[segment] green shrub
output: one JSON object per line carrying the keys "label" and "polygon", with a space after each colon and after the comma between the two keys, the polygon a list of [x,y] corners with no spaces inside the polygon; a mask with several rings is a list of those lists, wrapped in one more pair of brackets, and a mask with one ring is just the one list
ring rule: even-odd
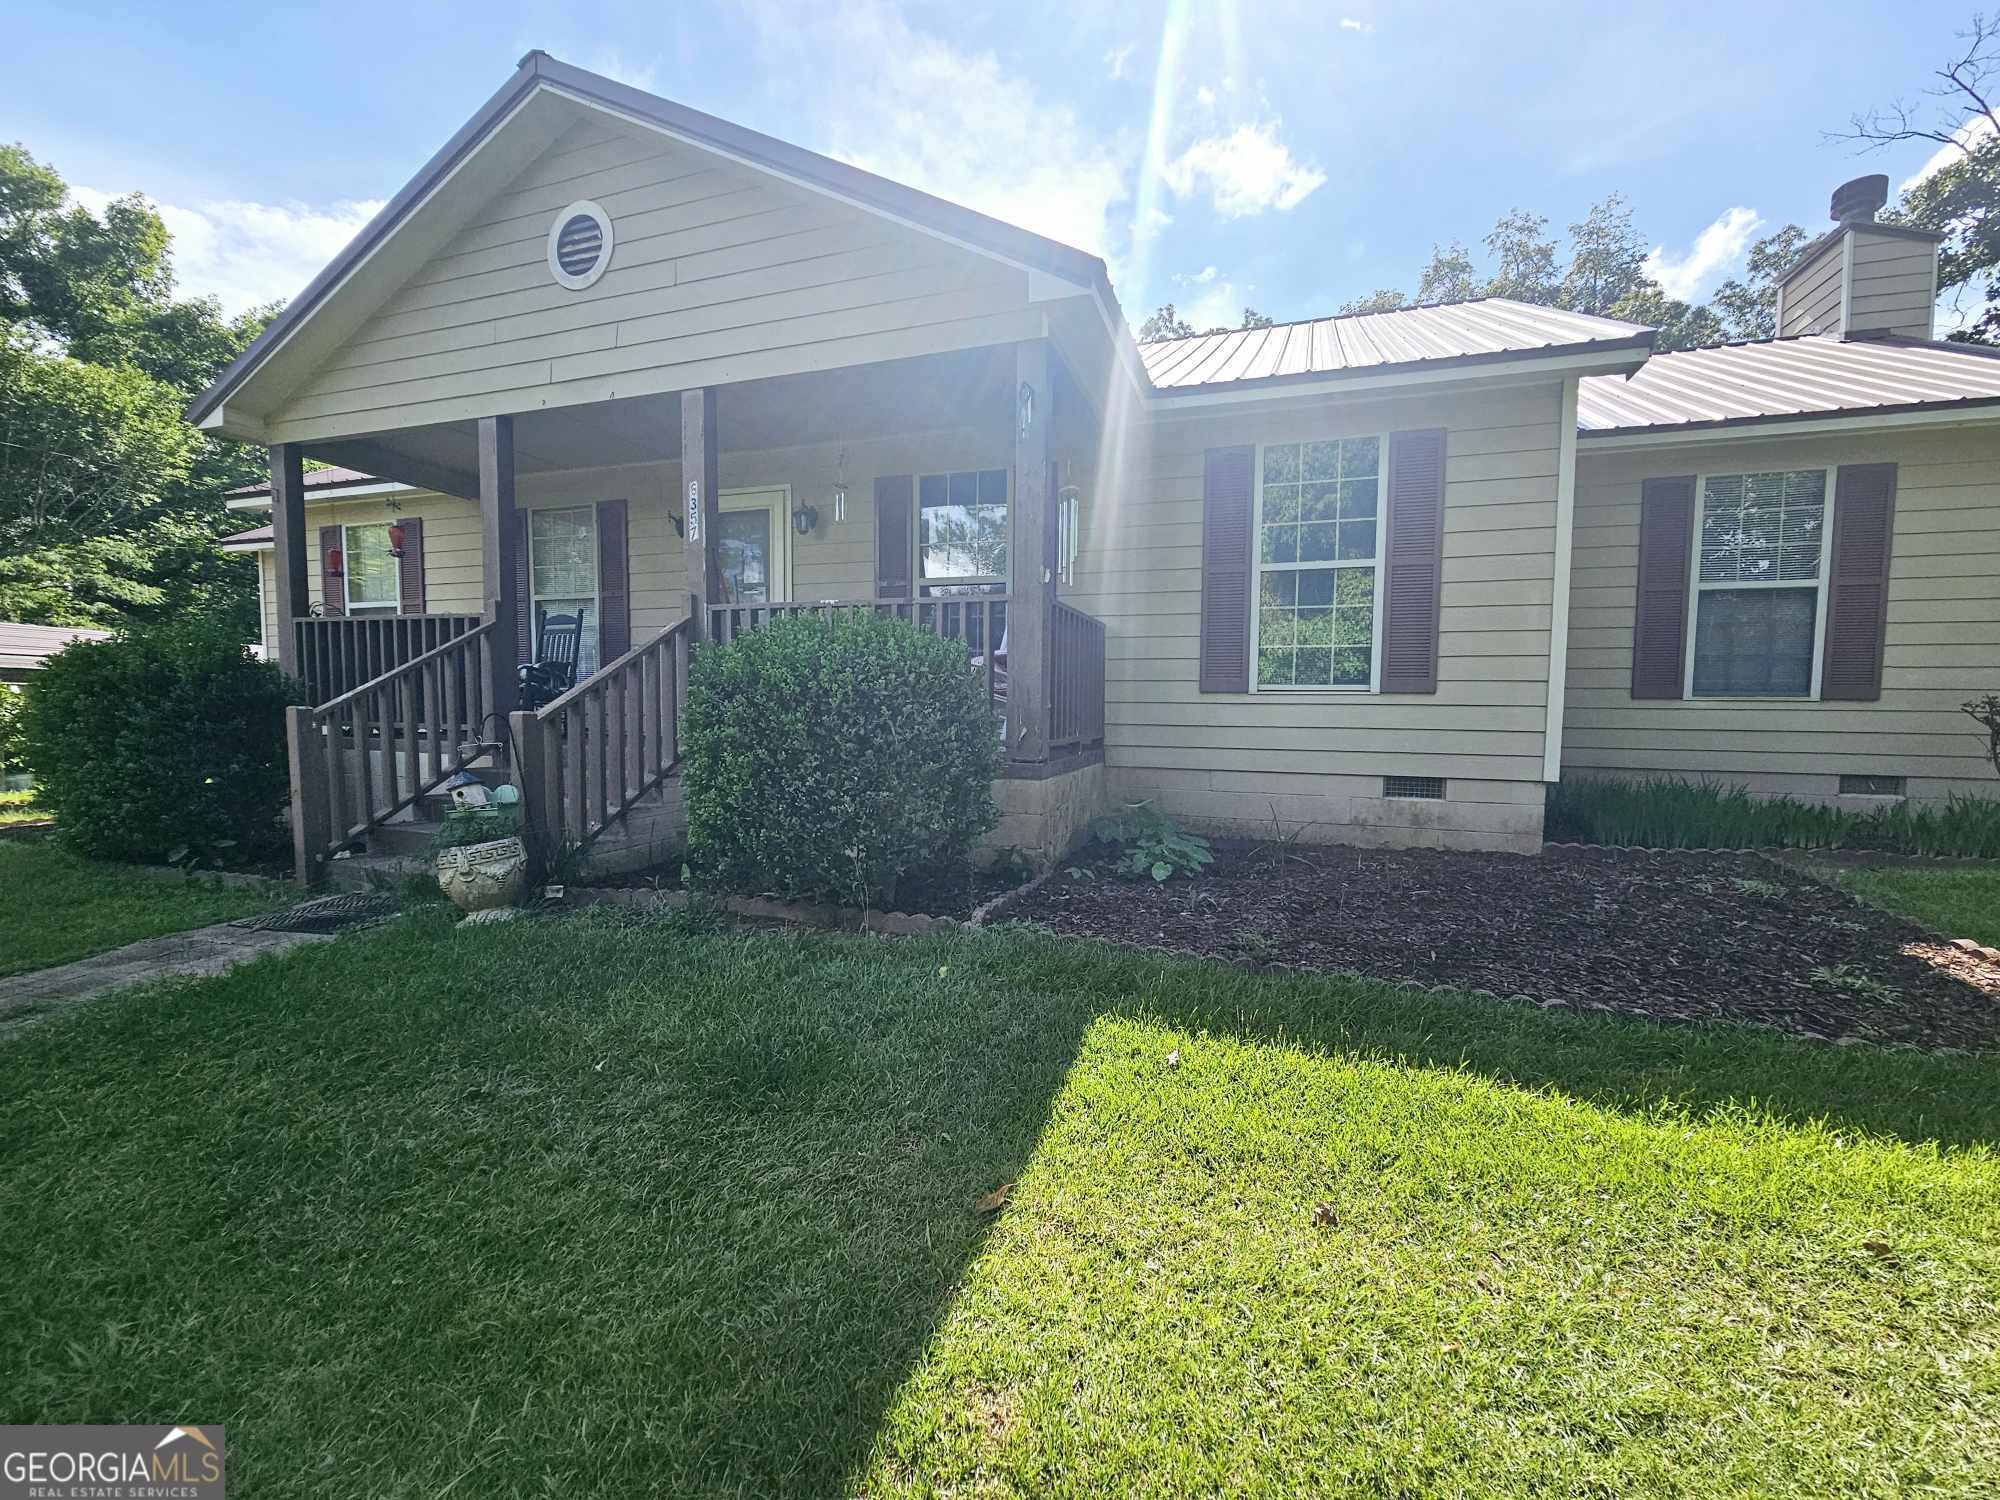
{"label": "green shrub", "polygon": [[2000,799],[1952,795],[1943,808],[1915,807],[1900,802],[1863,812],[1803,802],[1791,797],[1755,797],[1743,786],[1670,778],[1636,780],[1592,779],[1560,782],[1549,790],[1544,835],[1552,841],[1660,848],[1835,848],[1917,855],[2000,858]]}
{"label": "green shrub", "polygon": [[24,709],[24,695],[16,684],[0,683],[0,774],[27,768],[24,735],[22,724]]}
{"label": "green shrub", "polygon": [[432,844],[434,851],[473,846],[517,836],[522,832],[519,804],[490,804],[450,808],[444,815]]}
{"label": "green shrub", "polygon": [[1174,821],[1144,803],[1134,803],[1118,812],[1095,819],[1090,828],[1095,839],[1114,848],[1113,871],[1127,878],[1163,882],[1178,874],[1194,877],[1215,860],[1208,840],[1182,830]]}
{"label": "green shrub", "polygon": [[26,700],[27,757],[39,780],[39,801],[57,817],[61,838],[91,857],[171,862],[251,862],[277,854],[286,841],[279,819],[288,797],[288,775],[283,712],[293,693],[277,667],[251,659],[234,630],[194,622],[154,628],[99,641],[77,641],[48,659]]}
{"label": "green shrub", "polygon": [[990,784],[1001,768],[1001,734],[962,646],[899,621],[866,615],[829,621],[799,617],[695,652],[683,734],[690,865],[700,881],[730,890],[887,908],[910,881],[943,878],[968,868],[972,847],[997,821]]}

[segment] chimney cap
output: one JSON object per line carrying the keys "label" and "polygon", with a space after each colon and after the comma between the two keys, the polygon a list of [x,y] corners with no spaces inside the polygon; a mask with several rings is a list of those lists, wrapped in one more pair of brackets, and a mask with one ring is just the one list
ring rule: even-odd
{"label": "chimney cap", "polygon": [[1831,196],[1830,215],[1836,223],[1872,223],[1876,214],[1887,202],[1889,184],[1887,174],[1872,174],[1853,179],[1837,187]]}

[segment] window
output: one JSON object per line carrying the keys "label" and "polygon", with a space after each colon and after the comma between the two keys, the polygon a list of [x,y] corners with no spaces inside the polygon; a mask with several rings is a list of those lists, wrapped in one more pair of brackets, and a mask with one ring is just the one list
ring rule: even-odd
{"label": "window", "polygon": [[1375,680],[1379,611],[1378,587],[1382,440],[1374,436],[1263,447],[1257,507],[1258,606],[1253,623],[1257,688],[1371,689]]}
{"label": "window", "polygon": [[570,508],[532,510],[529,524],[531,620],[538,619],[540,613],[573,615],[580,607],[586,610],[579,648],[578,679],[596,671],[601,620],[598,596],[596,507],[582,506]]}
{"label": "window", "polygon": [[396,558],[391,555],[390,525],[382,524],[344,525],[342,540],[347,612],[354,613],[380,609],[396,610],[400,603],[400,572]]}
{"label": "window", "polygon": [[1902,798],[1906,796],[1906,778],[1898,775],[1876,774],[1840,774],[1838,784],[1838,793],[1842,796],[1858,796]]}
{"label": "window", "polygon": [[917,578],[927,594],[981,592],[1007,587],[1009,547],[1008,470],[993,470],[923,475],[918,478]]}
{"label": "window", "polygon": [[1824,612],[1822,582],[1830,536],[1828,472],[1822,469],[1707,476],[1702,485],[1698,515],[1698,551],[1689,696],[1816,696],[1820,627]]}

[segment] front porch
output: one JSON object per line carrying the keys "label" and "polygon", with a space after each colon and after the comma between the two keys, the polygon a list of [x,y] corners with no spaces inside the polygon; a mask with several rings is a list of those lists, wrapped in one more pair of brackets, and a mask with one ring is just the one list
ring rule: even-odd
{"label": "front porch", "polygon": [[[1060,598],[1065,562],[1096,467],[1099,419],[1045,339],[870,366],[420,428],[312,447],[311,456],[367,468],[394,493],[308,513],[301,445],[271,447],[273,542],[270,637],[308,702],[291,712],[292,831],[298,877],[313,883],[342,852],[424,849],[440,783],[462,769],[517,786],[533,838],[545,852],[588,851],[609,868],[657,862],[685,827],[678,812],[679,720],[691,653],[788,616],[863,610],[892,615],[962,644],[1008,747],[1001,839],[1051,861],[1100,799],[1105,689],[1103,624]],[[592,643],[576,686],[538,709],[516,702],[518,667],[533,656],[536,614],[559,607],[584,612]],[[394,537],[400,607],[373,605],[361,543]],[[1059,794],[1020,788],[1055,779]]]}

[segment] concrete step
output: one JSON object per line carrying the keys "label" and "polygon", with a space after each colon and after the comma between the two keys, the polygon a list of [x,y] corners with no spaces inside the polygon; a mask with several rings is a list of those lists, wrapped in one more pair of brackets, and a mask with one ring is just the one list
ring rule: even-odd
{"label": "concrete step", "polygon": [[388,854],[409,857],[429,856],[438,828],[434,821],[418,819],[383,824],[371,830],[367,837],[369,855]]}

